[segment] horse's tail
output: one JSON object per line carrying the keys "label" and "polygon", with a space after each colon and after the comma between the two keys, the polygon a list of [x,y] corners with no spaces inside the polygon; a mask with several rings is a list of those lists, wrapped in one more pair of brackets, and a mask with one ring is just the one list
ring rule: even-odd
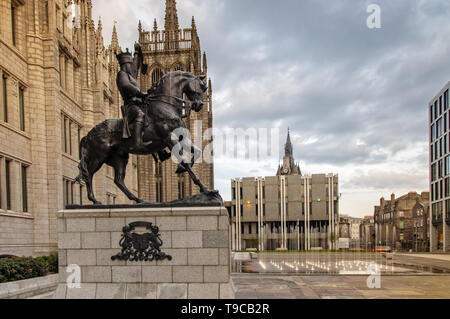
{"label": "horse's tail", "polygon": [[83,137],[80,143],[79,151],[80,157],[80,163],[78,166],[79,170],[79,174],[77,178],[76,177],[75,182],[80,183],[83,181],[87,182],[90,174],[88,170],[88,161],[89,161],[87,145],[87,137]]}

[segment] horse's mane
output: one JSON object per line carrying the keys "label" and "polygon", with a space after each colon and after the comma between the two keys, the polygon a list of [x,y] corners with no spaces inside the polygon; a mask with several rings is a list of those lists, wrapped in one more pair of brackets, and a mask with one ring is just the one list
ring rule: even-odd
{"label": "horse's mane", "polygon": [[173,71],[175,72],[171,72],[167,73],[161,77],[161,79],[157,82],[149,89],[148,93],[153,94],[160,94],[162,93],[162,89],[167,81],[168,80],[176,76],[184,76],[190,78],[194,78],[196,77],[192,74],[188,72],[180,71]]}

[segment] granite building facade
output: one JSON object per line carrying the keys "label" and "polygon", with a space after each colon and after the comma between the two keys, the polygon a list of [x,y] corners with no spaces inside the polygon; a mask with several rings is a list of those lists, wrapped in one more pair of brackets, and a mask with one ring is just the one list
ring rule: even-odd
{"label": "granite building facade", "polygon": [[411,192],[398,198],[393,193],[390,200],[380,199],[380,205],[374,207],[374,215],[376,242],[377,246],[389,246],[394,249],[413,249],[417,247],[419,242],[421,247],[428,247],[427,233],[423,233],[424,226],[427,225],[427,221],[429,196],[429,192],[422,192],[420,195],[415,192]]}
{"label": "granite building facade", "polygon": [[[73,20],[69,9],[70,1],[56,0],[0,0],[0,108],[0,255],[32,256],[46,254],[57,250],[57,212],[67,204],[88,204],[85,186],[73,183],[78,173],[79,153],[79,140],[95,125],[109,118],[120,118],[120,96],[114,83],[119,67],[114,54],[120,50],[115,28],[111,45],[105,48],[102,35],[102,25],[100,20],[96,28],[92,19],[92,0],[74,0],[73,5],[77,7],[79,15]],[[102,202],[112,204],[116,202],[130,203],[114,184],[112,169],[104,167],[96,176],[94,182],[95,191]],[[128,168],[126,181],[132,191],[137,192],[137,159],[133,156]]]}

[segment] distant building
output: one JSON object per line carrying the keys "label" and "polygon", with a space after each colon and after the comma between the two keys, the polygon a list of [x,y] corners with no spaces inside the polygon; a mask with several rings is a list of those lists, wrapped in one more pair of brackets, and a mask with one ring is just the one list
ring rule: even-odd
{"label": "distant building", "polygon": [[376,245],[387,246],[398,249],[413,249],[416,242],[414,234],[418,230],[414,228],[414,221],[413,208],[417,214],[423,209],[421,216],[425,217],[428,210],[426,209],[429,199],[429,192],[422,192],[420,195],[415,192],[411,192],[398,198],[392,193],[391,200],[380,199],[380,205],[375,207],[374,214],[376,241]]}
{"label": "distant building", "polygon": [[375,247],[375,230],[374,217],[372,216],[366,216],[361,220],[360,229],[360,247],[364,249],[374,249]]}
{"label": "distant building", "polygon": [[347,215],[342,215],[341,213],[340,217],[340,221],[348,224],[349,227],[348,232],[349,238],[355,241],[360,239],[360,230],[361,218],[351,217]]}
{"label": "distant building", "polygon": [[432,220],[429,226],[430,236],[430,251],[442,250],[446,252],[450,251],[450,150],[449,146],[450,138],[449,134],[450,128],[449,97],[450,81],[444,87],[430,102],[428,106],[429,120],[429,134],[430,152],[429,161],[430,179],[429,183],[430,187],[430,195],[431,216]]}
{"label": "distant building", "polygon": [[338,229],[339,215],[339,199],[338,176],[331,174],[319,174],[310,176],[302,175],[299,165],[294,162],[292,145],[289,132],[285,147],[283,165],[279,167],[277,176],[262,178],[238,178],[231,181],[232,200],[231,204],[232,226],[232,250],[254,249],[263,250],[270,250],[283,249],[288,250],[335,249]]}
{"label": "distant building", "polygon": [[344,215],[343,217],[342,214],[339,218],[339,238],[346,238],[350,239],[351,234],[350,233],[350,224],[348,220],[348,215]]}

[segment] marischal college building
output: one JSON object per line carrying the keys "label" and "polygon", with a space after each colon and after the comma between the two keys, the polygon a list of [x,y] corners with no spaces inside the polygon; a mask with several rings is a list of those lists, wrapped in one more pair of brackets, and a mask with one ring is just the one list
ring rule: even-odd
{"label": "marischal college building", "polygon": [[[95,26],[92,15],[92,7],[96,2],[89,0],[73,0],[79,15],[73,20],[69,8],[71,1],[57,0],[0,0],[0,255],[31,256],[48,254],[57,250],[57,212],[69,204],[89,204],[84,183],[80,185],[74,181],[78,173],[80,139],[96,125],[107,119],[121,118],[121,98],[116,86],[116,77],[119,67],[116,56],[122,50],[119,45],[117,31],[114,25],[111,43],[108,47],[104,46],[101,21]],[[142,45],[145,61],[149,66],[148,76],[140,78],[142,91],[146,90],[164,74],[170,71],[181,70],[207,75],[206,54],[201,54],[195,20],[189,29],[179,30],[175,0],[166,0],[166,30],[158,30],[156,22],[151,32],[145,32],[136,20],[136,39]],[[131,156],[128,167],[126,183],[132,192],[136,193],[148,200],[163,201],[185,197],[197,191],[187,177],[174,175],[176,168],[172,161],[157,165],[150,160]],[[114,184],[113,170],[105,166],[95,175],[94,188],[99,200],[105,204],[127,204],[131,203]],[[201,114],[186,114],[186,121],[190,129],[200,120],[200,136],[212,125],[211,84],[209,80],[209,90],[205,96],[205,108]],[[209,187],[213,188],[213,164],[201,164],[195,167],[195,171]]]}
{"label": "marischal college building", "polygon": [[288,132],[283,163],[278,169],[276,177],[238,178],[231,181],[232,200],[231,204],[232,226],[232,249],[237,251],[249,249],[264,250],[298,250],[337,249],[337,236],[339,224],[339,199],[338,176],[333,174],[302,175],[299,165],[295,163],[293,155],[293,146]]}

